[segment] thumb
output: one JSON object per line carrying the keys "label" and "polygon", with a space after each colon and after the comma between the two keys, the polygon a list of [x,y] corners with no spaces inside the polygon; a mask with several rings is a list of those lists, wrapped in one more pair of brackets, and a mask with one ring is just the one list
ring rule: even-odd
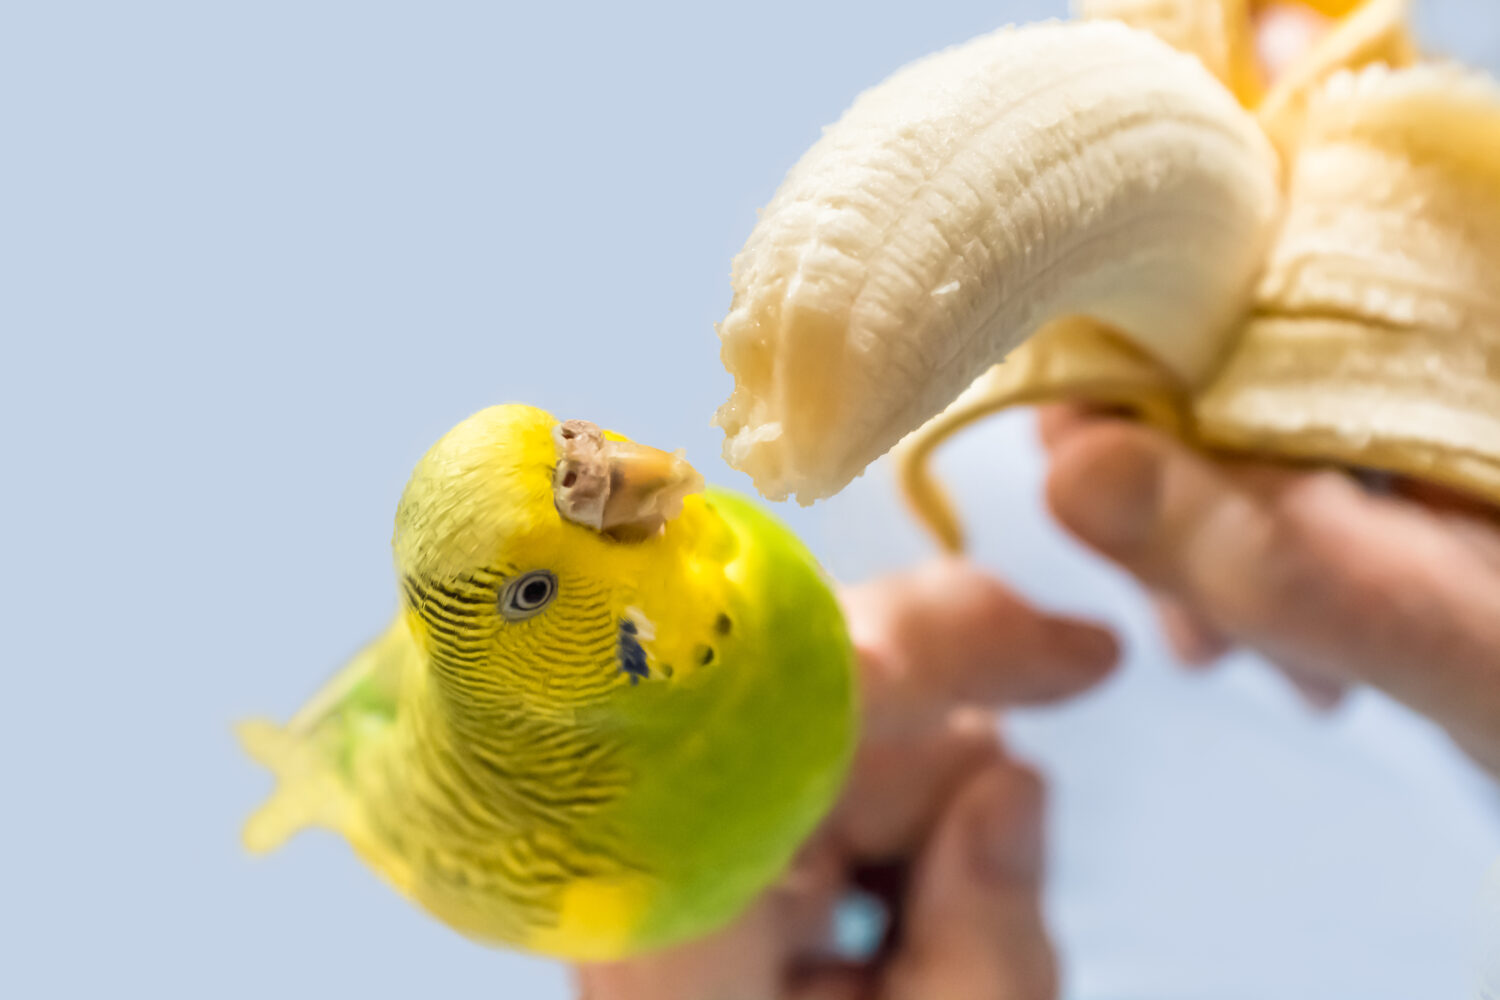
{"label": "thumb", "polygon": [[882,985],[881,1000],[1054,1000],[1057,994],[1056,960],[1045,929],[1040,897],[1043,847],[1043,788],[1036,774],[1011,763],[1000,763],[981,772],[953,799],[917,863],[906,904],[903,930]]}
{"label": "thumb", "polygon": [[[1055,515],[1074,534],[1153,588],[1186,600],[1223,633],[1321,680],[1369,682],[1457,733],[1492,733],[1500,708],[1493,667],[1500,644],[1500,574],[1485,552],[1455,521],[1403,500],[1369,495],[1346,476],[1243,462],[1218,462],[1148,429],[1112,420],[1075,431],[1057,449],[1047,491]],[[1468,532],[1496,543],[1500,535],[1475,523]]]}

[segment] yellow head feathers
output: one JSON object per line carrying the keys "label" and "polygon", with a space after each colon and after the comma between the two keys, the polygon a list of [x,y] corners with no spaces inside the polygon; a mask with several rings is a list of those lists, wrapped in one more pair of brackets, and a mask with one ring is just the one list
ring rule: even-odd
{"label": "yellow head feathers", "polygon": [[561,524],[552,500],[552,474],[558,458],[552,432],[559,422],[544,410],[512,403],[488,408],[464,420],[441,438],[418,463],[398,505],[393,545],[399,573],[441,583],[461,578],[500,559],[504,553],[517,558],[517,548],[555,546]]}
{"label": "yellow head feathers", "polygon": [[461,692],[467,705],[558,716],[602,697],[621,684],[620,631],[634,584],[665,542],[664,519],[680,510],[683,495],[700,487],[701,480],[682,458],[635,444],[580,420],[563,423],[541,409],[515,404],[487,408],[457,425],[420,460],[398,507],[393,545],[412,633],[429,656],[435,679]]}

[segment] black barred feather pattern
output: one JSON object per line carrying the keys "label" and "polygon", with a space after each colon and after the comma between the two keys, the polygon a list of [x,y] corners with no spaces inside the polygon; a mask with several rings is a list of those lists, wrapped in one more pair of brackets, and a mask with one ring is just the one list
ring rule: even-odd
{"label": "black barred feather pattern", "polygon": [[[505,623],[495,610],[499,592],[520,567],[507,566],[444,582],[402,577],[402,593],[427,630],[429,663],[442,680],[444,711],[405,713],[404,738],[393,742],[390,788],[401,790],[385,806],[392,814],[375,827],[388,839],[401,829],[401,852],[422,880],[496,899],[491,918],[519,938],[527,930],[555,926],[560,892],[577,880],[642,870],[628,855],[622,837],[598,822],[598,814],[630,786],[632,775],[615,750],[589,731],[534,710],[527,700],[588,705],[633,676],[622,672],[619,626],[602,585],[563,580],[544,635],[524,621]],[[503,646],[494,641],[499,627],[512,630]]]}

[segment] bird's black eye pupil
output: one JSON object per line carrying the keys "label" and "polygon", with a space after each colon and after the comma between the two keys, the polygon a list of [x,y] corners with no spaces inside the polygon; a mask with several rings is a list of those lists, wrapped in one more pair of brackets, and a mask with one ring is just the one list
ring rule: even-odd
{"label": "bird's black eye pupil", "polygon": [[551,602],[557,593],[557,579],[550,571],[537,570],[510,580],[500,595],[500,611],[507,620],[520,621],[537,614]]}

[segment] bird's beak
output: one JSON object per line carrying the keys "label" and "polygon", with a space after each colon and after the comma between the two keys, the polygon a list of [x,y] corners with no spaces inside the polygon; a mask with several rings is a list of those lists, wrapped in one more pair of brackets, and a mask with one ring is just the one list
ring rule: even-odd
{"label": "bird's beak", "polygon": [[597,426],[585,421],[566,421],[553,434],[559,450],[559,460],[554,475],[554,496],[559,511],[568,519],[622,541],[639,541],[657,534],[667,521],[679,515],[686,495],[703,490],[704,480],[680,453],[669,453],[630,441],[606,440]]}
{"label": "bird's beak", "polygon": [[703,478],[685,459],[681,453],[670,453],[631,442],[605,442],[610,479],[610,491],[603,510],[602,530],[613,534],[639,532],[651,534],[680,513],[685,496],[703,490]]}

